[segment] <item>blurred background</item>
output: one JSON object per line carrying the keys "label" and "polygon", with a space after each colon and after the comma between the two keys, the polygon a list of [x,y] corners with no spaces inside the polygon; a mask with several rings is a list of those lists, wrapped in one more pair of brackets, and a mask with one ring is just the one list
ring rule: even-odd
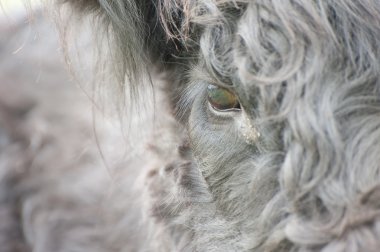
{"label": "blurred background", "polygon": [[[107,215],[107,221],[118,223],[120,219],[125,218],[125,210],[129,208],[130,189],[141,172],[155,164],[157,157],[147,151],[148,141],[157,136],[168,143],[171,138],[159,130],[173,123],[161,115],[162,126],[152,120],[155,112],[148,104],[154,105],[152,99],[143,99],[144,106],[138,116],[125,118],[129,120],[124,125],[119,114],[106,116],[101,101],[97,102],[96,96],[101,92],[94,84],[98,81],[92,70],[95,52],[90,28],[73,26],[66,30],[73,39],[64,44],[54,24],[37,0],[32,2],[32,6],[24,6],[22,0],[0,0],[0,176],[0,252],[29,251],[28,246],[38,241],[38,251],[72,251],[72,246],[96,239],[83,237],[93,234],[94,226],[102,224],[104,220],[99,215],[99,207],[116,210]],[[107,108],[116,98],[112,97],[104,102]],[[90,247],[98,244],[89,244],[88,251],[96,251]],[[150,150],[160,149],[150,144]],[[104,89],[110,86],[107,78]],[[126,169],[126,167],[137,167],[140,169]],[[122,229],[113,232],[125,233]],[[54,238],[54,248],[50,247]],[[122,236],[123,241],[130,238]],[[157,98],[156,102],[162,102]]]}
{"label": "blurred background", "polygon": [[[95,106],[68,68],[57,29],[46,13],[37,1],[32,1],[32,6],[24,6],[21,0],[0,0],[1,5],[0,14],[0,233],[0,252],[29,251],[28,247],[33,243],[38,251],[68,251],[67,247],[94,239],[84,238],[101,222],[97,211],[106,197],[109,190],[110,176],[108,167],[124,167],[123,158],[123,140],[116,130],[100,122],[102,117],[95,117]],[[80,44],[74,45],[82,52],[92,51],[88,47]],[[89,76],[91,71],[81,71],[84,76]],[[52,237],[56,237],[56,241],[52,243]]]}
{"label": "blurred background", "polygon": [[0,13],[0,18],[2,22],[5,22],[9,24],[13,22],[15,22],[16,19],[21,17],[22,15],[26,15],[25,5],[28,9],[28,7],[32,7],[33,9],[37,9],[41,7],[41,3],[40,0],[30,0],[28,4],[26,6],[26,1],[20,0],[1,0],[0,2],[2,11]]}
{"label": "blurred background", "polygon": [[22,0],[1,0],[2,8],[0,22],[0,139],[1,143],[16,141],[18,136],[24,134],[37,135],[37,129],[27,129],[34,132],[22,133],[16,130],[18,125],[25,124],[32,119],[40,124],[53,123],[53,119],[63,113],[67,113],[67,104],[74,104],[81,99],[63,61],[63,57],[58,34],[53,24],[41,8],[37,1],[33,1],[32,6],[24,6]]}
{"label": "blurred background", "polygon": [[[89,29],[82,29],[74,26],[71,30],[66,30],[73,39],[67,41],[65,54],[63,49],[65,45],[60,37],[56,26],[38,0],[32,0],[30,6],[25,6],[23,0],[0,0],[1,5],[0,14],[0,209],[1,203],[2,184],[5,177],[22,176],[17,172],[32,169],[48,169],[54,172],[60,169],[64,171],[79,169],[91,163],[93,172],[95,165],[103,172],[110,167],[119,167],[119,163],[124,162],[125,156],[134,156],[138,149],[135,144],[131,147],[125,138],[132,136],[136,136],[143,147],[143,138],[138,134],[132,134],[127,123],[128,133],[127,137],[118,113],[115,116],[109,101],[106,106],[108,111],[102,108],[103,103],[97,99],[96,95],[101,92],[94,86],[93,61],[94,47]],[[34,161],[36,157],[40,159],[41,164]],[[40,171],[29,175],[39,175]],[[141,115],[138,120],[144,121]],[[57,177],[53,174],[49,179]],[[135,127],[137,132],[140,127]]]}
{"label": "blurred background", "polygon": [[[90,79],[91,71],[86,69],[84,61],[69,61],[62,50],[63,44],[56,26],[38,0],[31,0],[30,5],[25,6],[23,0],[0,0],[1,5],[0,14],[0,206],[1,204],[1,193],[2,173],[6,174],[7,169],[13,171],[29,169],[30,164],[25,164],[20,168],[12,168],[15,163],[27,162],[31,152],[41,158],[42,166],[53,166],[57,163],[69,163],[80,159],[84,152],[92,151],[90,160],[103,168],[105,160],[101,160],[108,155],[101,155],[102,135],[105,127],[102,116],[97,112],[98,106],[93,103],[90,91],[91,87],[85,88],[85,82],[92,83]],[[91,53],[88,36],[84,38],[74,38],[79,42],[72,46],[83,54],[77,58],[91,60],[83,56]],[[80,65],[80,71],[74,74],[69,68],[70,63],[76,66]],[[115,130],[106,129],[108,135]],[[11,159],[12,155],[16,157],[17,161]],[[45,149],[48,153],[44,154]]]}

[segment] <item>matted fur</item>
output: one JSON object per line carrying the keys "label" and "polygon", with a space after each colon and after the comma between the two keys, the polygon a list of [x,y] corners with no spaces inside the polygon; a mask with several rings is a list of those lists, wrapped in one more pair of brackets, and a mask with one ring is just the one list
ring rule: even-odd
{"label": "matted fur", "polygon": [[[89,15],[95,27],[103,27],[98,37],[109,43],[110,88],[115,80],[123,97],[128,88],[132,89],[131,95],[144,94],[144,86],[138,87],[149,72],[157,97],[154,116],[157,125],[146,151],[127,162],[117,175],[121,185],[101,208],[104,221],[98,224],[102,232],[93,232],[103,239],[82,240],[83,244],[67,243],[60,251],[186,251],[379,251],[380,183],[380,101],[379,97],[380,53],[380,2],[373,0],[327,0],[323,1],[279,0],[232,1],[224,0],[169,0],[147,1],[66,0],[59,3],[64,9],[71,8],[78,16]],[[231,87],[238,96],[242,108],[241,112],[219,112],[208,105],[206,90],[208,84]],[[43,237],[50,247],[66,238],[58,232],[55,236]],[[32,248],[41,243],[40,237],[28,234],[26,244]],[[63,234],[70,231],[71,226],[63,222],[59,227]],[[27,221],[22,228],[26,235],[34,223]],[[43,230],[42,223],[36,223],[35,230]],[[36,251],[52,251],[45,247],[37,247]],[[81,200],[73,204],[80,209]],[[79,199],[83,200],[88,197],[84,193]]]}

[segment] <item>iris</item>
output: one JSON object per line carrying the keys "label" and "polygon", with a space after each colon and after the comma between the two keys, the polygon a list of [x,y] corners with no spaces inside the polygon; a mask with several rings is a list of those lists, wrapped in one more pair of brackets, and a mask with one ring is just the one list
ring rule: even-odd
{"label": "iris", "polygon": [[215,110],[222,111],[228,111],[233,110],[240,109],[240,104],[236,95],[231,91],[229,89],[210,84],[207,88],[208,98],[208,100],[211,105]]}

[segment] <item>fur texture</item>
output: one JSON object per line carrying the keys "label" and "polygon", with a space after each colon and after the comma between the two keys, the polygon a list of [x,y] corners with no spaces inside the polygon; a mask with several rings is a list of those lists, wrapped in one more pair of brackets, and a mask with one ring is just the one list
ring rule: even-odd
{"label": "fur texture", "polygon": [[[108,88],[116,90],[122,98],[128,94],[137,99],[122,99],[123,106],[132,101],[138,107],[152,98],[155,109],[152,114],[148,109],[142,121],[149,140],[147,147],[141,149],[112,171],[118,184],[108,197],[102,198],[103,190],[113,184],[99,176],[99,183],[91,184],[95,196],[82,188],[82,179],[78,180],[79,190],[72,189],[61,197],[59,186],[49,187],[42,182],[33,194],[14,189],[27,182],[9,181],[4,195],[12,195],[16,190],[19,207],[24,214],[17,238],[24,234],[26,246],[37,251],[333,251],[378,251],[380,231],[380,143],[380,82],[380,2],[372,0],[328,0],[322,1],[280,0],[199,0],[115,1],[99,0],[65,0],[58,3],[66,14],[90,17],[92,26],[97,28],[99,41],[106,42],[108,61],[106,66],[99,60],[98,65],[108,70]],[[206,87],[210,84],[231,88],[239,98],[241,111],[217,111],[208,104]],[[53,176],[64,188],[68,182],[67,178],[79,172],[62,170],[62,176]],[[44,180],[48,175],[33,172],[20,176],[27,181]],[[140,99],[153,88],[143,85],[149,75],[156,96]],[[78,165],[79,169],[88,174],[96,174]],[[99,216],[91,214],[94,209],[101,209]],[[48,207],[49,198],[55,203],[53,208]],[[52,212],[56,218],[46,220]],[[153,119],[155,127],[147,127]],[[74,215],[73,210],[86,213]],[[14,207],[15,201],[5,201]]]}

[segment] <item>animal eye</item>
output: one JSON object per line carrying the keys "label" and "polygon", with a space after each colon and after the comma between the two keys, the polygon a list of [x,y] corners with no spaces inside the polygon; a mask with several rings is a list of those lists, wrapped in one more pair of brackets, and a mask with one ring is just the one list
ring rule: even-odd
{"label": "animal eye", "polygon": [[231,110],[240,109],[240,104],[236,95],[228,89],[224,88],[214,85],[211,84],[207,86],[208,100],[212,107],[217,110],[222,111],[226,111]]}

